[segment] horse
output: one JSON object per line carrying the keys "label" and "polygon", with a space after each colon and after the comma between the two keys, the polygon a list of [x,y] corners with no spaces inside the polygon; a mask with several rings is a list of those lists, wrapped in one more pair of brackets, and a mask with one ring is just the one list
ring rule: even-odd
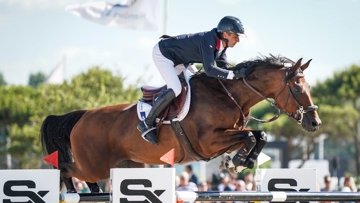
{"label": "horse", "polygon": [[[260,130],[252,130],[245,127],[251,118],[250,113],[251,107],[263,100],[269,101],[279,112],[274,118],[267,121],[256,119],[260,122],[267,122],[275,120],[280,112],[285,113],[290,118],[301,125],[304,131],[313,132],[319,129],[321,121],[317,112],[317,106],[313,103],[310,93],[310,88],[303,73],[308,67],[311,61],[302,64],[302,58],[295,62],[283,56],[275,56],[270,54],[270,56],[262,56],[237,64],[232,70],[243,68],[250,70],[244,78],[229,80],[222,80],[207,76],[204,72],[193,75],[189,81],[191,89],[191,103],[187,116],[179,123],[182,134],[177,136],[172,125],[161,125],[158,132],[159,146],[153,145],[143,139],[136,127],[140,121],[137,115],[136,103],[120,104],[87,110],[78,110],[62,115],[48,115],[42,123],[40,137],[44,153],[49,154],[55,151],[59,152],[59,167],[62,180],[70,192],[75,192],[71,177],[75,177],[86,182],[92,192],[99,192],[97,181],[108,178],[110,174],[110,168],[119,167],[133,168],[146,167],[146,164],[164,165],[159,158],[173,148],[175,153],[174,162],[181,163],[195,161],[208,161],[220,155],[238,150],[233,157],[226,156],[220,167],[239,172],[245,167],[252,168],[257,157],[267,141],[266,133]],[[185,137],[188,142],[181,142],[178,137]]]}

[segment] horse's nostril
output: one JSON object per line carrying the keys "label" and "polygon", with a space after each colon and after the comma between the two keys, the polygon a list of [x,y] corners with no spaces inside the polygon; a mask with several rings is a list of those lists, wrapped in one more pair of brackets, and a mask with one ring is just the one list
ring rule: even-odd
{"label": "horse's nostril", "polygon": [[322,124],[316,121],[313,121],[312,124],[313,127],[316,127],[321,125]]}

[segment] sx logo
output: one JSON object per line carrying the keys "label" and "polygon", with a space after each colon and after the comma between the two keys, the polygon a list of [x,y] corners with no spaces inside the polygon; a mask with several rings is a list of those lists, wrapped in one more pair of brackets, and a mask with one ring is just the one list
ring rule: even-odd
{"label": "sx logo", "polygon": [[[298,190],[297,190],[293,188],[282,188],[284,187],[278,188],[275,186],[278,184],[286,184],[290,186],[291,187],[296,187],[298,185],[296,180],[294,179],[288,178],[287,180],[286,178],[282,179],[278,178],[280,179],[271,179],[268,183],[268,190],[271,191],[283,191],[300,192],[306,192],[310,190],[310,188],[302,188]],[[305,202],[299,202],[302,203],[307,203]]]}
{"label": "sx logo", "polygon": [[[25,186],[28,188],[36,188],[36,185],[34,181],[30,180],[11,180],[4,183],[3,192],[6,196],[11,197],[28,197],[30,200],[25,203],[31,203],[31,202],[38,203],[45,203],[45,202],[42,198],[50,191],[39,191],[36,193],[32,191],[23,191],[17,190],[15,191],[11,188],[14,186]],[[18,202],[12,201],[9,199],[3,199],[3,203],[23,203],[25,202]]]}
{"label": "sx logo", "polygon": [[155,190],[154,192],[147,190],[134,190],[127,188],[131,185],[142,185],[145,187],[152,187],[152,183],[150,180],[146,179],[126,179],[121,182],[120,187],[120,191],[123,195],[134,196],[144,196],[148,198],[143,201],[130,201],[126,198],[120,198],[120,203],[162,203],[162,201],[157,197],[159,197],[166,191],[164,190]]}

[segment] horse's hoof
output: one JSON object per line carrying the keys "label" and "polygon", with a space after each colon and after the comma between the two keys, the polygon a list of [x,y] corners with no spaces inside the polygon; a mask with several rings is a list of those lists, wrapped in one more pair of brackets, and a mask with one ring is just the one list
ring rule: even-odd
{"label": "horse's hoof", "polygon": [[228,172],[235,173],[239,173],[245,170],[247,167],[239,166],[237,167],[232,167],[228,169],[230,171]]}
{"label": "horse's hoof", "polygon": [[90,189],[91,193],[100,193],[101,192],[101,188],[99,186],[95,185],[93,185]]}
{"label": "horse's hoof", "polygon": [[220,169],[228,169],[229,168],[229,164],[231,161],[231,157],[227,155],[228,156],[225,156],[223,160],[222,160],[220,165],[219,168]]}

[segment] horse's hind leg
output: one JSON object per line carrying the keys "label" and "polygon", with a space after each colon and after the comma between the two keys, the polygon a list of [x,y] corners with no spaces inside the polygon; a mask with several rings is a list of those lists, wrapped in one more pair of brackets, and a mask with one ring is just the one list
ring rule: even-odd
{"label": "horse's hind leg", "polygon": [[252,131],[256,139],[256,144],[247,157],[244,166],[251,169],[254,167],[255,162],[257,159],[260,153],[264,147],[267,142],[267,136],[265,132],[263,131]]}
{"label": "horse's hind leg", "polygon": [[98,184],[96,183],[98,182],[93,183],[87,182],[86,183],[88,186],[92,194],[93,193],[97,193],[101,192],[101,190]]}
{"label": "horse's hind leg", "polygon": [[75,193],[77,192],[75,188],[71,177],[69,178],[63,177],[61,178],[65,185],[67,189],[67,193]]}

